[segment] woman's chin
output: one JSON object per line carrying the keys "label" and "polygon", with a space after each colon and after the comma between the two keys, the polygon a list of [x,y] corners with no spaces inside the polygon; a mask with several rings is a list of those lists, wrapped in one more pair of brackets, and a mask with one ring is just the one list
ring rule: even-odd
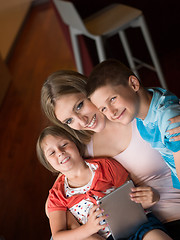
{"label": "woman's chin", "polygon": [[106,125],[105,122],[104,123],[96,127],[93,131],[98,133],[103,131]]}

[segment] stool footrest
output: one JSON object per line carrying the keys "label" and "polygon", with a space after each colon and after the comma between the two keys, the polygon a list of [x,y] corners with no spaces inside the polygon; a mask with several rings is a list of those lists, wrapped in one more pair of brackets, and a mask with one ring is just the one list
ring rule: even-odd
{"label": "stool footrest", "polygon": [[145,67],[153,71],[157,72],[155,68],[154,66],[153,68],[153,66],[142,61],[134,57],[133,58],[134,62],[138,63],[138,66],[137,64],[136,69],[140,69],[141,67]]}

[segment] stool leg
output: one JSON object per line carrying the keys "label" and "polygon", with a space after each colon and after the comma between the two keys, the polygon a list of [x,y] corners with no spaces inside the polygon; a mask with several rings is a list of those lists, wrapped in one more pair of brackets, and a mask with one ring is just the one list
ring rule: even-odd
{"label": "stool leg", "polygon": [[129,63],[131,69],[135,74],[138,78],[139,76],[137,75],[139,75],[136,69],[136,67],[134,63],[132,54],[129,46],[128,41],[124,32],[125,31],[120,30],[122,31],[119,31],[119,35],[124,49],[126,54],[127,59]]}
{"label": "stool leg", "polygon": [[79,45],[78,40],[78,35],[74,33],[73,29],[71,27],[70,29],[70,33],[72,45],[73,50],[76,63],[77,68],[79,73],[83,74],[83,69],[81,57]]}
{"label": "stool leg", "polygon": [[101,62],[105,60],[106,58],[106,52],[105,54],[103,39],[100,37],[96,37],[95,40],[97,50],[98,54],[99,62]]}
{"label": "stool leg", "polygon": [[139,19],[140,26],[145,40],[151,57],[154,65],[156,69],[157,74],[159,78],[161,85],[163,88],[167,89],[167,85],[163,74],[157,57],[152,41],[146,24],[145,20],[143,16],[140,16]]}

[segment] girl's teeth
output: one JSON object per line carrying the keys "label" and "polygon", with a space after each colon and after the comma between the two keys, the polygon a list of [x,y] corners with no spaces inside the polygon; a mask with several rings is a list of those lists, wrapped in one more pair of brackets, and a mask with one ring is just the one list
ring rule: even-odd
{"label": "girl's teeth", "polygon": [[67,157],[62,161],[59,163],[62,164],[68,160],[69,160],[69,157]]}

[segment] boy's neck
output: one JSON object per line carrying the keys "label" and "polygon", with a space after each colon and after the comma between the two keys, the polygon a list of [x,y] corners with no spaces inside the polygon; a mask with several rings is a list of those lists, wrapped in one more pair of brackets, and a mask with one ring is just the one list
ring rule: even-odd
{"label": "boy's neck", "polygon": [[140,90],[138,92],[140,100],[140,105],[138,115],[137,113],[137,118],[139,118],[143,120],[145,119],[148,113],[152,98],[152,94],[145,89],[144,88],[140,88]]}

